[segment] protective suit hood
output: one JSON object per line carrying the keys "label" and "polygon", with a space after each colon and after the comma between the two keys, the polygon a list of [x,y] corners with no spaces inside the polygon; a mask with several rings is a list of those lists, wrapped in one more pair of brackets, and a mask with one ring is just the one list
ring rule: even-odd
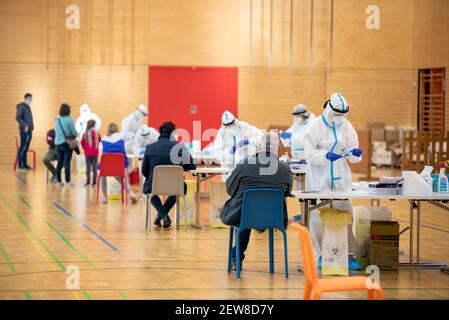
{"label": "protective suit hood", "polygon": [[80,108],[80,115],[83,116],[89,116],[92,112],[89,106],[87,105],[89,104],[83,104]]}
{"label": "protective suit hood", "polygon": [[323,117],[326,121],[328,125],[332,126],[333,124],[340,125],[345,121],[349,112],[349,106],[345,98],[339,93],[333,93],[328,101],[326,101],[324,106]]}

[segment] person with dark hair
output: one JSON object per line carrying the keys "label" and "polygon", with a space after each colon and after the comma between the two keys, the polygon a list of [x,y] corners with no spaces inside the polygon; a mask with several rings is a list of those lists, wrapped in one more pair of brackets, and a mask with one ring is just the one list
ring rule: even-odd
{"label": "person with dark hair", "polygon": [[32,102],[32,94],[26,93],[24,97],[24,101],[20,103],[16,106],[16,120],[19,124],[20,144],[18,151],[18,166],[19,170],[28,170],[32,168],[27,165],[27,155],[29,147],[31,142],[32,136],[32,131],[34,130],[34,126],[32,112],[30,107]]}
{"label": "person with dark hair", "polygon": [[[220,218],[224,224],[231,226],[239,226],[242,212],[244,194],[246,190],[262,188],[277,189],[281,190],[286,198],[288,197],[292,188],[292,179],[291,169],[286,165],[279,162],[278,154],[279,146],[279,139],[278,135],[271,132],[267,132],[262,135],[260,140],[257,153],[240,161],[226,182],[226,188],[230,198],[224,205],[220,212]],[[251,229],[246,229],[241,231],[239,244],[240,250],[240,268],[241,268],[249,242],[251,233]],[[237,263],[236,247],[233,247],[231,254],[232,258],[231,263],[232,269],[236,271]],[[284,199],[284,227],[287,228],[288,218],[287,207]]]}
{"label": "person with dark hair", "polygon": [[56,130],[52,129],[47,132],[46,139],[49,148],[45,156],[44,157],[43,162],[47,169],[51,172],[52,176],[50,180],[51,182],[55,182],[56,178],[56,169],[52,163],[52,161],[57,160],[57,155],[55,147],[55,131]]}
{"label": "person with dark hair", "polygon": [[71,107],[67,104],[63,103],[60,108],[59,115],[55,122],[55,143],[58,161],[56,169],[56,184],[62,185],[62,181],[61,176],[62,167],[64,167],[66,184],[72,186],[74,185],[71,181],[71,161],[73,150],[67,141],[67,138],[72,138],[76,137],[77,133],[75,127],[74,122],[70,115],[71,111]]}
{"label": "person with dark hair", "polygon": [[[185,171],[190,170],[195,170],[196,166],[187,148],[182,144],[177,141],[176,130],[176,126],[171,122],[165,122],[159,129],[160,135],[157,141],[147,146],[146,149],[142,165],[142,174],[146,179],[144,185],[143,192],[147,194],[151,193],[154,168],[163,165],[181,165]],[[151,201],[152,205],[156,208],[158,213],[153,224],[158,227],[161,227],[161,223],[163,220],[163,228],[169,228],[171,225],[171,220],[168,214],[176,202],[176,196],[169,196],[163,205],[159,196],[154,196]],[[184,183],[184,194],[187,190],[187,186]]]}

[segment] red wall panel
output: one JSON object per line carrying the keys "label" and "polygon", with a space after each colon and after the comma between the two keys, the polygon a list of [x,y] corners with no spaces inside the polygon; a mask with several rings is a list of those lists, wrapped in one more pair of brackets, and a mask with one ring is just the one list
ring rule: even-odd
{"label": "red wall panel", "polygon": [[[221,115],[227,109],[237,116],[238,92],[238,68],[212,67],[164,67],[150,66],[149,71],[149,107],[150,111],[149,122],[150,126],[157,128],[165,121],[173,121],[178,128],[186,129],[190,134],[191,139],[202,140],[198,133],[193,136],[193,121],[201,121],[201,135],[207,128],[214,128],[218,129],[221,125]],[[209,141],[202,141],[202,147],[207,145]]]}

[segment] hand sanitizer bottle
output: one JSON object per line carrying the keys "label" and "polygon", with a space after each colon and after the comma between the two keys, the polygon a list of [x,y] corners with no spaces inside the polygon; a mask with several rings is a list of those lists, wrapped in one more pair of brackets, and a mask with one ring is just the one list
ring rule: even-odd
{"label": "hand sanitizer bottle", "polygon": [[447,193],[449,192],[449,188],[448,179],[445,173],[445,168],[446,164],[447,163],[444,162],[440,163],[440,172],[438,180],[438,192],[443,193]]}

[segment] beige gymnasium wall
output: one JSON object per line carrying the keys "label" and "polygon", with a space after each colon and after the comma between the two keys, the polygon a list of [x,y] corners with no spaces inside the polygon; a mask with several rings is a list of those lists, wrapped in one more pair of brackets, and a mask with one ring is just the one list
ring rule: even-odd
{"label": "beige gymnasium wall", "polygon": [[[304,102],[319,114],[324,99],[333,91],[339,90],[347,97],[352,109],[350,117],[356,127],[364,127],[367,121],[378,120],[395,125],[415,125],[413,113],[416,108],[416,89],[412,84],[416,77],[416,67],[443,58],[447,66],[447,51],[440,49],[425,62],[429,46],[432,50],[435,46],[426,35],[437,27],[433,20],[444,19],[438,9],[447,4],[448,0],[334,0],[334,14],[332,56],[330,60],[330,0],[314,0],[313,31],[313,45],[310,51],[310,0],[294,0],[293,23],[293,53],[290,67],[290,0],[273,0],[272,57],[272,71],[268,69],[270,41],[270,0],[253,0],[253,33],[251,65],[249,52],[250,0],[15,0],[1,0],[0,5],[0,137],[1,149],[0,164],[11,164],[14,157],[14,136],[18,130],[14,118],[16,103],[21,100],[24,92],[31,91],[35,97],[33,108],[36,124],[33,145],[41,159],[46,147],[43,134],[51,127],[60,102],[69,102],[74,108],[74,117],[78,117],[78,106],[87,101],[106,123],[113,121],[118,122],[141,102],[146,102],[148,97],[148,65],[221,66],[239,66],[239,117],[263,128],[272,125],[288,125],[291,119],[289,113],[296,102]],[[381,30],[366,30],[365,25],[365,8],[374,3],[381,9]],[[81,30],[68,30],[64,27],[66,18],[65,9],[71,3],[81,8]],[[431,2],[435,10],[417,12],[417,7],[426,7]],[[434,40],[447,45],[447,32]],[[433,27],[418,36],[417,29],[422,31],[428,23]],[[418,18],[423,20],[419,27],[415,22]]]}

